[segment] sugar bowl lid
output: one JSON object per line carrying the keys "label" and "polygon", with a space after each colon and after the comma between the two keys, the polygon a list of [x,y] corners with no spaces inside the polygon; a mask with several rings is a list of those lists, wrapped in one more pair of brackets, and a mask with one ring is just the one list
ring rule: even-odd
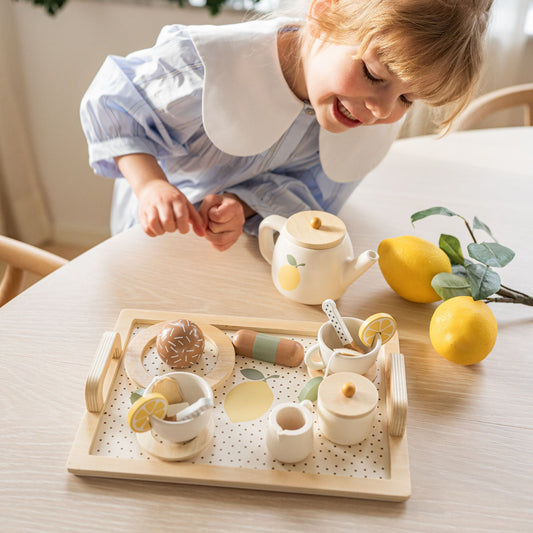
{"label": "sugar bowl lid", "polygon": [[318,400],[320,404],[324,409],[337,416],[347,418],[354,418],[366,415],[376,407],[378,400],[378,393],[376,388],[370,380],[359,374],[351,372],[339,372],[326,377],[321,383],[318,390]]}
{"label": "sugar bowl lid", "polygon": [[346,233],[346,227],[342,220],[330,213],[321,211],[303,211],[290,216],[286,223],[285,229],[289,237],[298,245],[306,248],[317,249],[324,249],[336,246],[342,242]]}

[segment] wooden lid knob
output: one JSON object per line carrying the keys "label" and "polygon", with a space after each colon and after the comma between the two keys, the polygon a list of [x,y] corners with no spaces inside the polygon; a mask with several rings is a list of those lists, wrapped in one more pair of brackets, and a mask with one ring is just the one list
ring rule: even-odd
{"label": "wooden lid knob", "polygon": [[342,386],[341,390],[343,395],[348,398],[352,397],[355,393],[356,389],[355,384],[351,382],[345,382]]}
{"label": "wooden lid knob", "polygon": [[321,219],[318,217],[313,217],[310,222],[311,227],[314,229],[318,229],[321,227],[322,223]]}

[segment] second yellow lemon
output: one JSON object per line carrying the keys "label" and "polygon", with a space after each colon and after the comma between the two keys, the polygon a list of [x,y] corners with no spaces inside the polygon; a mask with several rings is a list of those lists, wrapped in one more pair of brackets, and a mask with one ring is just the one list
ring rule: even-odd
{"label": "second yellow lemon", "polygon": [[443,272],[451,273],[451,264],[447,255],[439,248],[427,240],[414,236],[403,236],[394,238],[384,239],[379,245],[378,249],[380,269],[389,286],[399,295],[405,299],[413,302],[426,303],[441,300],[431,285],[431,280],[437,274]]}
{"label": "second yellow lemon", "polygon": [[469,296],[459,296],[447,300],[439,305],[435,311],[430,323],[430,338],[433,346],[440,355],[455,363],[463,365],[469,365],[477,363],[484,359],[491,351],[495,344],[497,336],[497,322],[490,308],[483,301],[475,301]]}

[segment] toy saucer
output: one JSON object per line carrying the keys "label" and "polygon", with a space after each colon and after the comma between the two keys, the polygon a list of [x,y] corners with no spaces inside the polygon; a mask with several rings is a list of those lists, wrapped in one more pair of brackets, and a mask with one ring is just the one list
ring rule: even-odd
{"label": "toy saucer", "polygon": [[142,449],[151,455],[165,461],[185,461],[190,459],[197,455],[206,448],[213,438],[215,425],[213,420],[211,419],[206,427],[202,430],[198,436],[193,439],[183,443],[172,442],[155,435],[150,431],[136,434],[138,442]]}
{"label": "toy saucer", "polygon": [[[124,367],[129,378],[140,387],[147,388],[154,377],[143,367],[143,361],[146,354],[167,322],[163,321],[148,327],[133,337],[127,346],[124,358]],[[214,346],[217,358],[214,368],[203,377],[213,389],[222,383],[232,374],[235,362],[235,351],[232,342],[224,332],[210,324],[198,324],[197,324],[204,335],[206,344]]]}

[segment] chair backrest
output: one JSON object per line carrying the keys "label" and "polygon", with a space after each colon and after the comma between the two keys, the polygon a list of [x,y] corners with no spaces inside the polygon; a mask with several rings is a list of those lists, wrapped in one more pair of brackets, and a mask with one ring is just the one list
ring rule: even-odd
{"label": "chair backrest", "polygon": [[27,271],[42,277],[47,275],[68,262],[67,260],[54,254],[23,242],[0,235],[0,262],[6,265],[4,275],[0,284],[0,307],[17,295],[21,290],[24,272]]}
{"label": "chair backrest", "polygon": [[458,131],[471,129],[483,119],[493,113],[505,109],[520,106],[524,106],[524,126],[533,126],[533,82],[528,84],[518,85],[490,92],[474,99],[461,115],[458,116],[452,127],[452,131]]}

